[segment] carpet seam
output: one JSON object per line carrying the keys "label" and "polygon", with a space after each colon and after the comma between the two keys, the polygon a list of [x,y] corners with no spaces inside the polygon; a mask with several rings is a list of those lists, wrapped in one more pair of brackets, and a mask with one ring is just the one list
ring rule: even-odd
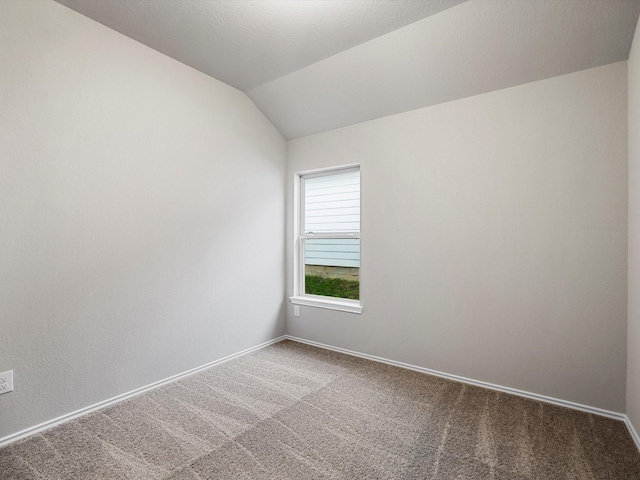
{"label": "carpet seam", "polygon": [[474,386],[507,394],[525,398],[546,404],[563,407],[573,410],[580,411],[624,422],[625,414],[562,399],[538,394],[500,385],[460,376],[398,361],[347,349],[288,335],[284,335],[284,339],[305,345],[305,344],[326,350],[393,366],[422,373],[456,382]]}
{"label": "carpet seam", "polygon": [[126,400],[168,384],[198,373],[208,368],[225,363],[232,360],[281,342],[285,340],[286,336],[282,335],[271,340],[207,363],[177,374],[157,381],[85,407],[75,410],[38,424],[0,438],[0,449],[15,442],[38,434],[62,424],[91,413],[120,403]]}

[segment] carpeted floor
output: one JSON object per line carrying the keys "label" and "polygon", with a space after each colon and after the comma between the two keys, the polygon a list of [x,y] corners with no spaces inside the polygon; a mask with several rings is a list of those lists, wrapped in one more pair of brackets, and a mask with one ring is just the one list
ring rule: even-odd
{"label": "carpeted floor", "polygon": [[640,479],[640,456],[623,424],[617,421],[475,387],[288,341],[284,341],[31,437],[0,450],[0,476],[3,480],[42,479],[169,479],[173,480],[220,479],[405,479],[477,479],[514,480],[599,479],[613,480]]}

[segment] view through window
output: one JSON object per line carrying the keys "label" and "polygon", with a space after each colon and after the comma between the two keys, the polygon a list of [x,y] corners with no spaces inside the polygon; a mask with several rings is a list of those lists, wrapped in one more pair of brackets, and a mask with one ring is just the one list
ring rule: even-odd
{"label": "view through window", "polygon": [[300,290],[307,294],[358,300],[360,296],[360,170],[356,167],[302,177],[303,201],[303,217],[301,233],[304,255],[304,287]]}

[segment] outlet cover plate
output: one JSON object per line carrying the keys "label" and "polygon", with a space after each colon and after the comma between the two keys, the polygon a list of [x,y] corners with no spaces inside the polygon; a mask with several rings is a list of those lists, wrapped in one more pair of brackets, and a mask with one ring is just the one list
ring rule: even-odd
{"label": "outlet cover plate", "polygon": [[0,394],[8,393],[13,391],[13,371],[12,370],[0,373]]}

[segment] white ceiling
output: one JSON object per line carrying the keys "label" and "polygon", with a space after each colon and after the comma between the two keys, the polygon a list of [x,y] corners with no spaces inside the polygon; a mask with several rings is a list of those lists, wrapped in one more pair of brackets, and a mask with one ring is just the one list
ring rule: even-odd
{"label": "white ceiling", "polygon": [[246,92],[286,138],[291,139],[371,119],[627,59],[640,7],[640,0],[468,0],[344,0],[56,0],[81,13],[182,62]]}
{"label": "white ceiling", "polygon": [[244,91],[280,77],[335,54],[460,3],[465,0],[151,0],[56,0],[61,3],[109,27],[213,77]]}
{"label": "white ceiling", "polygon": [[472,0],[387,34],[248,91],[249,96],[286,138],[295,138],[380,117],[628,59],[640,3],[636,1],[596,0],[532,0],[476,1]]}

